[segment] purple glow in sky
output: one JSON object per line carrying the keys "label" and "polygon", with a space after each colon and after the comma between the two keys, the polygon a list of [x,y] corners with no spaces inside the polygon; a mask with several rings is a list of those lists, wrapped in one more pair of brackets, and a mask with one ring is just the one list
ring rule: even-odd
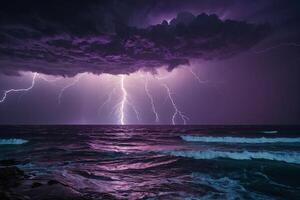
{"label": "purple glow in sky", "polygon": [[299,58],[300,50],[300,16],[298,11],[300,6],[299,1],[252,1],[242,3],[236,0],[222,1],[206,0],[168,1],[94,1],[83,3],[79,1],[65,2],[57,1],[41,2],[32,0],[24,2],[7,1],[0,7],[0,124],[185,124],[300,124],[300,78]]}

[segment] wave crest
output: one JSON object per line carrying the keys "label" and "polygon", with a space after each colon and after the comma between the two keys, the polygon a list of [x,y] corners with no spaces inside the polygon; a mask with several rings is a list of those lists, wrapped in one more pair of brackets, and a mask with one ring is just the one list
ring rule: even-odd
{"label": "wave crest", "polygon": [[209,150],[205,151],[165,151],[164,153],[175,156],[192,158],[199,159],[207,159],[226,158],[238,160],[244,160],[261,159],[277,161],[280,161],[288,163],[300,164],[300,153],[292,152],[266,152],[262,151],[258,152],[243,151],[239,152],[221,151],[218,151]]}
{"label": "wave crest", "polygon": [[11,138],[7,139],[0,139],[0,145],[16,145],[23,144],[28,142],[27,140],[14,138]]}
{"label": "wave crest", "polygon": [[201,197],[201,200],[225,199],[244,199],[248,198],[246,199],[267,200],[272,199],[265,195],[256,193],[257,192],[247,190],[242,184],[239,180],[232,179],[228,177],[214,177],[207,174],[200,173],[196,172],[195,172],[193,173],[192,174],[193,180],[197,183],[199,183],[215,189],[216,190],[210,191],[206,194],[207,195]]}
{"label": "wave crest", "polygon": [[182,135],[184,136],[179,136],[184,140],[190,142],[201,142],[220,143],[249,143],[253,144],[264,143],[300,143],[300,137],[294,138],[286,138],[282,137],[270,138],[262,137],[256,138],[236,137],[223,137],[203,136],[198,136],[186,135]]}

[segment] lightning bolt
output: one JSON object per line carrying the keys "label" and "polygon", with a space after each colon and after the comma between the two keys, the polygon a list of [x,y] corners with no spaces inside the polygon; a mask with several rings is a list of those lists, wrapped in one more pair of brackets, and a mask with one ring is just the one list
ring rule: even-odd
{"label": "lightning bolt", "polygon": [[149,91],[148,84],[148,78],[146,78],[145,83],[145,87],[144,85],[145,91],[150,101],[153,114],[155,115],[155,122],[158,123],[159,121],[159,116],[157,110],[156,112],[156,108],[155,106],[153,97]]}
{"label": "lightning bolt", "polygon": [[267,52],[274,49],[284,46],[289,46],[300,47],[300,44],[294,43],[282,43],[280,44],[266,48],[261,50],[255,51],[253,52],[257,54],[258,54]]}
{"label": "lightning bolt", "polygon": [[112,88],[114,89],[107,95],[107,99],[102,103],[98,110],[98,112],[100,112],[104,106],[110,102],[114,93],[115,93],[116,88]]}
{"label": "lightning bolt", "polygon": [[176,121],[176,116],[178,115],[180,117],[184,124],[185,125],[187,120],[189,120],[189,117],[188,117],[181,112],[178,108],[173,98],[170,90],[167,84],[162,84],[165,88],[167,92],[169,99],[174,109],[174,113],[172,117],[172,124],[174,125],[176,124],[175,119]]}
{"label": "lightning bolt", "polygon": [[121,84],[122,98],[120,106],[120,124],[123,125],[125,124],[125,105],[127,101],[127,92],[124,86],[124,79],[125,79],[124,75],[121,75]]}
{"label": "lightning bolt", "polygon": [[62,88],[58,96],[58,103],[61,104],[61,99],[66,89],[67,89],[73,86],[80,81],[80,80],[84,74],[81,74],[74,79],[74,80]]}
{"label": "lightning bolt", "polygon": [[194,77],[194,79],[195,77],[197,81],[201,84],[206,83],[206,81],[201,80],[201,78],[195,73],[191,67],[188,67],[188,69],[190,72]]}
{"label": "lightning bolt", "polygon": [[128,101],[127,102],[129,106],[130,104],[130,106],[134,112],[138,121],[142,120],[140,119],[140,115],[138,110],[134,105],[130,99],[130,97],[128,97]]}
{"label": "lightning bolt", "polygon": [[123,75],[121,75],[120,83],[120,87],[122,92],[122,97],[121,102],[116,105],[117,106],[119,106],[119,110],[118,108],[119,114],[119,123],[122,125],[126,124],[125,120],[126,116],[125,112],[126,108],[126,105],[129,105],[131,107],[135,114],[138,121],[140,121],[140,115],[138,111],[134,105],[130,100],[130,98],[126,89],[125,84],[125,76]]}
{"label": "lightning bolt", "polygon": [[31,84],[28,88],[18,89],[11,89],[4,91],[4,93],[1,99],[0,98],[0,103],[3,103],[6,99],[8,94],[10,93],[21,92],[25,92],[30,90],[34,87],[36,79],[36,78],[38,75],[39,74],[35,72],[33,75]]}

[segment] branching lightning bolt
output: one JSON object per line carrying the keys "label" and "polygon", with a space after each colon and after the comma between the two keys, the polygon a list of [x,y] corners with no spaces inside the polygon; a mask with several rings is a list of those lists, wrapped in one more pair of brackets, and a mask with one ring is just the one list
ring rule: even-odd
{"label": "branching lightning bolt", "polygon": [[71,82],[61,89],[61,90],[58,96],[58,103],[61,104],[61,100],[62,96],[66,89],[67,89],[73,86],[82,78],[83,74],[81,74],[78,76]]}
{"label": "branching lightning bolt", "polygon": [[[120,103],[115,106],[118,106],[119,116],[119,123],[122,125],[126,124],[126,107],[127,105],[131,107],[135,114],[137,119],[140,120],[139,113],[135,106],[132,102],[128,93],[125,86],[125,75],[121,75],[120,83],[120,87],[122,94]],[[37,78],[41,79],[48,82],[55,82],[61,78],[51,79],[51,80],[39,75],[38,73],[34,73],[32,79],[31,85],[27,88],[15,89],[11,89],[4,91],[3,97],[0,99],[0,103],[4,102],[7,98],[10,93],[25,92],[31,90],[35,86]],[[172,116],[172,124],[175,125],[176,123],[176,119],[179,117],[185,125],[189,119],[183,112],[179,110],[174,100],[170,89],[166,83],[161,85],[166,89],[168,96],[173,108],[174,108],[174,112]],[[160,121],[158,113],[155,106],[154,99],[148,88],[149,80],[150,79],[146,79],[144,87],[146,94],[150,101],[152,111],[155,116],[155,123]],[[60,105],[63,94],[66,90],[71,87],[78,83],[84,74],[81,74],[76,77],[68,84],[63,87],[60,92],[58,96],[58,102]],[[115,87],[105,101],[99,108],[100,111],[104,106],[111,101],[112,97],[115,92]],[[191,71],[191,73],[196,74]],[[200,83],[200,79],[196,78],[198,79]]]}
{"label": "branching lightning bolt", "polygon": [[157,110],[156,112],[156,108],[155,106],[153,97],[149,91],[148,84],[148,78],[146,78],[145,83],[145,91],[150,101],[153,114],[155,115],[155,122],[158,123],[159,121],[159,116]]}
{"label": "branching lightning bolt", "polygon": [[284,46],[289,46],[300,47],[300,44],[294,43],[282,43],[280,44],[266,48],[261,50],[255,51],[253,52],[257,54],[258,54],[267,52],[274,49]]}
{"label": "branching lightning bolt", "polygon": [[182,120],[185,125],[186,123],[186,121],[190,119],[180,111],[177,106],[173,98],[170,90],[167,84],[162,84],[165,88],[167,92],[168,96],[173,107],[175,112],[174,113],[172,117],[172,124],[175,125],[176,123],[175,121],[176,119],[177,114]]}
{"label": "branching lightning bolt", "polygon": [[25,92],[30,90],[34,87],[37,75],[38,75],[38,73],[34,73],[32,79],[31,85],[27,88],[19,89],[11,89],[4,91],[4,93],[2,97],[2,99],[0,99],[0,103],[2,103],[6,100],[7,96],[9,93],[20,92]]}
{"label": "branching lightning bolt", "polygon": [[123,75],[121,75],[120,86],[122,93],[122,98],[120,103],[115,106],[119,106],[119,122],[122,126],[123,125],[126,123],[125,117],[126,119],[125,109],[126,105],[129,105],[131,107],[135,114],[138,121],[140,121],[139,113],[137,109],[136,108],[132,102],[131,104],[130,98],[126,89],[125,84],[125,76]]}
{"label": "branching lightning bolt", "polygon": [[138,121],[140,121],[140,116],[139,112],[135,106],[132,102],[128,96],[127,102],[129,106],[130,104],[130,106],[134,112]]}

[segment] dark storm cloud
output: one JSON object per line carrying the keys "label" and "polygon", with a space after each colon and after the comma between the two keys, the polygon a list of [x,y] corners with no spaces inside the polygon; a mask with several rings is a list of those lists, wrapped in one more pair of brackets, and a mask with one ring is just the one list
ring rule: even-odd
{"label": "dark storm cloud", "polygon": [[157,7],[157,1],[150,1],[146,3],[138,1],[90,1],[84,4],[79,1],[52,1],[47,3],[40,1],[21,1],[11,2],[7,4],[3,4],[0,10],[0,72],[8,74],[15,74],[19,71],[33,71],[47,74],[72,76],[78,73],[84,72],[117,74],[124,73],[131,73],[141,69],[152,71],[158,67],[165,66],[170,70],[180,65],[189,64],[190,59],[222,59],[227,58],[249,49],[267,36],[271,28],[265,24],[251,24],[244,21],[230,20],[220,20],[218,16],[213,14],[209,15],[203,13],[196,16],[188,12],[181,12],[169,23],[165,21],[156,25],[151,25],[140,17],[148,14],[151,9]]}

